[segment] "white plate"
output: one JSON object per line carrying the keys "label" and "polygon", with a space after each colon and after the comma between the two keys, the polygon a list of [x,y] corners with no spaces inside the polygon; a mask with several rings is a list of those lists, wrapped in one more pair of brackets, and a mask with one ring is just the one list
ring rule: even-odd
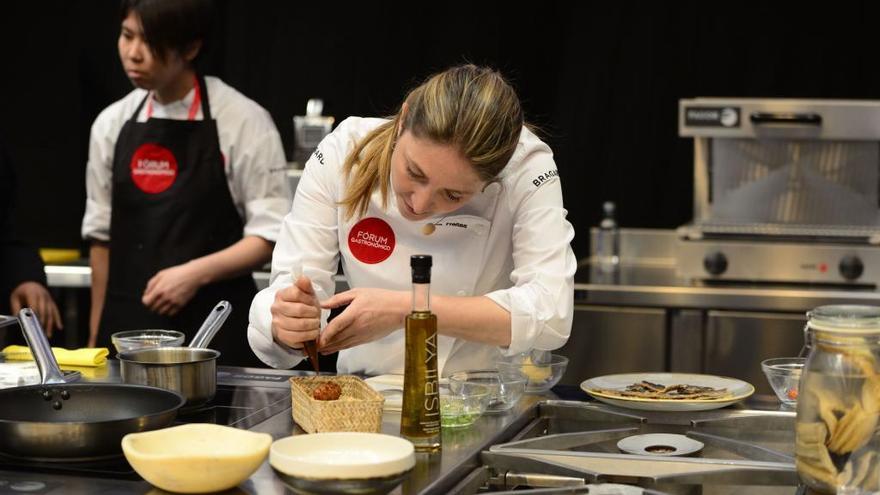
{"label": "white plate", "polygon": [[308,479],[361,479],[386,477],[396,475],[411,469],[415,463],[414,448],[411,442],[394,436],[376,433],[340,432],[295,435],[275,441],[270,448],[269,460],[272,467],[290,476]]}
{"label": "white plate", "polygon": [[683,435],[675,434],[654,433],[650,434],[636,435],[624,438],[617,443],[618,448],[622,451],[631,454],[653,456],[686,456],[700,451],[704,447],[703,443]]}
{"label": "white plate", "polygon": [[[736,379],[711,375],[676,373],[629,373],[603,376],[592,378],[581,383],[581,389],[596,399],[605,403],[626,408],[653,411],[698,411],[716,409],[736,403],[752,395],[755,390],[752,385],[744,381]],[[632,397],[618,397],[600,393],[597,389],[608,389],[623,390],[629,385],[643,380],[663,385],[684,384],[717,388],[725,388],[733,395],[717,399],[699,399],[691,400],[638,398]]]}

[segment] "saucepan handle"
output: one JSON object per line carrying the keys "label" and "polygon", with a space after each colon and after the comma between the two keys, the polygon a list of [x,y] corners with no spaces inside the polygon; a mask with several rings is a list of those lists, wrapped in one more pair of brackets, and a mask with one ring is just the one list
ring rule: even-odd
{"label": "saucepan handle", "polygon": [[231,312],[232,306],[229,302],[224,300],[219,302],[212,310],[199,329],[189,345],[189,348],[207,348],[210,343],[226,320]]}

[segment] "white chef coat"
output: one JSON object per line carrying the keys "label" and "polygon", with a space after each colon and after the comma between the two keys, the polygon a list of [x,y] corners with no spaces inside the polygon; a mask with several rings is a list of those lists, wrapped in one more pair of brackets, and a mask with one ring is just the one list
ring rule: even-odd
{"label": "white chef coat", "polygon": [[[258,236],[270,241],[276,241],[281,221],[291,206],[291,193],[286,181],[285,169],[286,163],[280,136],[269,113],[257,104],[217,78],[208,76],[205,80],[212,115],[217,124],[220,147],[224,161],[227,180],[233,202],[244,223],[243,236]],[[87,202],[81,230],[83,238],[109,242],[112,192],[112,167],[116,142],[123,125],[133,114],[148,91],[136,88],[125,97],[109,106],[96,118],[91,130],[86,178]],[[180,120],[186,120],[195,95],[194,88],[183,99],[163,105],[151,97],[152,117]],[[138,115],[138,122],[146,122],[148,107],[146,103]],[[201,105],[194,119],[203,120]]]}
{"label": "white chef coat", "polygon": [[[575,234],[563,208],[560,181],[550,148],[524,127],[515,152],[497,181],[452,213],[417,222],[407,220],[399,214],[394,194],[389,191],[389,206],[383,210],[379,191],[374,192],[366,216],[346,220],[339,202],[345,194],[344,160],[357,142],[386,120],[349,117],[322,142],[307,163],[298,187],[291,212],[286,215],[273,255],[270,286],[258,293],[251,306],[248,339],[253,350],[264,363],[277,368],[289,368],[301,361],[303,353],[273,342],[270,307],[278,290],[291,285],[293,276],[301,273],[311,278],[318,300],[324,300],[335,292],[333,280],[340,259],[350,286],[411,290],[410,254],[431,254],[433,258],[431,293],[458,296],[485,295],[511,313],[511,344],[504,348],[439,335],[438,367],[443,376],[459,370],[491,367],[497,358],[533,349],[552,350],[564,345],[570,333],[573,313],[573,279],[577,264],[570,243]],[[403,373],[404,353],[404,332],[396,331],[381,339],[341,351],[336,365],[339,373]],[[422,234],[422,226],[432,221],[438,225],[432,235]],[[322,326],[330,312],[324,310]]]}

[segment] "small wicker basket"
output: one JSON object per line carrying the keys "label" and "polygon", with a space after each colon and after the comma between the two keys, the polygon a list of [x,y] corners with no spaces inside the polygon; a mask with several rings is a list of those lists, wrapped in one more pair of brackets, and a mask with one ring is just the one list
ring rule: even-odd
{"label": "small wicker basket", "polygon": [[[362,432],[379,432],[381,428],[384,398],[358,377],[349,375],[337,376],[320,376],[291,377],[292,412],[293,420],[307,433],[347,431]],[[326,382],[333,382],[340,386],[342,393],[339,399],[330,401],[315,400],[312,395],[315,388]]]}

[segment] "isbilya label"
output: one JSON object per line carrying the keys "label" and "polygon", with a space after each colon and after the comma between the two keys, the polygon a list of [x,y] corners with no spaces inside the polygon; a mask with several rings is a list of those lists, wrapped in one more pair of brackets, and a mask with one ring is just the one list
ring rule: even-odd
{"label": "isbilya label", "polygon": [[[439,379],[437,367],[427,366],[427,370],[425,384],[425,399],[424,406],[426,411],[424,415],[430,417],[435,416],[439,416]],[[434,332],[426,338],[426,351],[425,364],[427,365],[436,357],[437,351],[437,334]]]}
{"label": "isbilya label", "polygon": [[720,127],[731,128],[740,126],[740,109],[737,107],[713,107],[697,106],[695,107],[685,107],[684,112],[685,126],[700,127]]}

